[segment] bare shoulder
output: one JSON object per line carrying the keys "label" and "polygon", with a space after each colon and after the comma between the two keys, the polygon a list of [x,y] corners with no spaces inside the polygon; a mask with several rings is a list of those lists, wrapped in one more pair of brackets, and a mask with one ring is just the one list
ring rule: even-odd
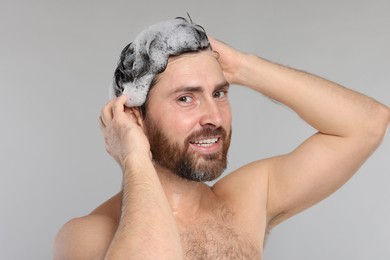
{"label": "bare shoulder", "polygon": [[119,193],[108,200],[96,209],[90,214],[86,216],[75,218],[67,222],[60,230],[55,238],[53,252],[53,259],[103,259],[106,252],[112,240],[118,225],[120,213],[120,209],[121,193]]}
{"label": "bare shoulder", "polygon": [[262,186],[267,184],[268,175],[271,167],[273,158],[256,161],[248,164],[241,167],[229,174],[224,177],[216,183],[213,187],[214,191],[219,192],[234,192],[243,192],[242,187],[249,187],[255,186],[258,190],[259,186]]}
{"label": "bare shoulder", "polygon": [[253,162],[242,167],[236,170],[224,177],[215,184],[212,189],[217,195],[225,198],[226,200],[231,201],[236,205],[240,205],[242,207],[251,208],[255,207],[258,208],[265,209],[267,201],[268,191],[268,177],[271,170],[273,158]]}

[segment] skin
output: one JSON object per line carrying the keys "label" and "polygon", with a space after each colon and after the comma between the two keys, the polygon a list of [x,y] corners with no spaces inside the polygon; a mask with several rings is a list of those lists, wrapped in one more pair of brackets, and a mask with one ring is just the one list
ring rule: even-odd
{"label": "skin", "polygon": [[[288,106],[318,131],[290,153],[271,158],[259,160],[244,166],[221,179],[212,188],[202,183],[186,181],[163,168],[153,164],[143,119],[136,108],[124,108],[126,97],[120,97],[109,102],[102,110],[102,130],[105,138],[107,151],[122,167],[124,185],[123,190],[87,216],[70,220],[58,233],[54,247],[54,259],[191,259],[196,257],[189,250],[190,244],[187,238],[195,236],[194,230],[199,229],[218,240],[219,234],[223,238],[229,228],[240,240],[237,245],[245,245],[244,240],[253,246],[256,252],[246,258],[261,259],[267,231],[283,221],[320,201],[335,191],[351,177],[379,145],[384,136],[390,120],[390,109],[373,99],[313,75],[278,65],[250,54],[240,52],[218,41],[211,39],[212,48],[220,54],[218,60],[212,52],[203,52],[196,54],[187,54],[171,60],[151,93],[148,113],[171,139],[180,143],[192,132],[207,126],[222,127],[229,131],[231,127],[231,112],[227,96],[216,94],[218,90],[224,93],[229,89],[227,83],[248,87]],[[222,140],[209,148],[198,148],[190,145],[191,149],[199,154],[218,151],[222,144]],[[218,256],[205,241],[197,240],[202,245],[215,260]],[[200,87],[201,91],[183,90],[183,86]],[[221,228],[216,231],[204,228],[204,223]],[[219,259],[233,259],[220,253]],[[222,238],[221,243],[216,245],[224,246]]]}

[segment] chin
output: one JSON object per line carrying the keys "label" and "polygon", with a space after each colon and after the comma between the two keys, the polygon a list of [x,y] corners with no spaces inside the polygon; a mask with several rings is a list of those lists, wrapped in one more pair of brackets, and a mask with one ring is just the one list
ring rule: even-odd
{"label": "chin", "polygon": [[211,161],[206,159],[204,162],[198,162],[196,166],[192,166],[192,165],[185,162],[182,163],[177,172],[179,176],[187,180],[199,182],[205,182],[212,181],[220,177],[226,168],[227,164],[226,160],[215,160]]}

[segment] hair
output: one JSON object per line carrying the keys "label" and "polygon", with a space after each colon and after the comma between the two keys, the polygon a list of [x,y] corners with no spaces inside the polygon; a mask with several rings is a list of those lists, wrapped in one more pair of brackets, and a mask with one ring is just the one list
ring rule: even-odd
{"label": "hair", "polygon": [[149,98],[152,88],[157,84],[159,77],[160,74],[157,74],[153,79],[150,85],[149,90],[147,94],[145,102],[140,106],[139,107],[140,113],[142,117],[143,118],[147,117],[146,116],[148,103],[149,103]]}
{"label": "hair", "polygon": [[[150,76],[151,80],[147,87],[146,98],[142,105],[139,106],[142,115],[146,116],[148,99],[150,91],[158,82],[158,76],[165,71],[169,57],[178,56],[187,53],[203,51],[211,48],[209,41],[204,28],[192,22],[188,22],[185,18],[179,17],[172,20],[150,27],[139,35],[134,42],[128,44],[122,51],[114,73],[114,80],[112,88],[114,93],[117,97],[121,95],[125,89],[124,84],[138,81]],[[167,24],[173,28],[162,27]],[[137,88],[140,86],[133,86]]]}

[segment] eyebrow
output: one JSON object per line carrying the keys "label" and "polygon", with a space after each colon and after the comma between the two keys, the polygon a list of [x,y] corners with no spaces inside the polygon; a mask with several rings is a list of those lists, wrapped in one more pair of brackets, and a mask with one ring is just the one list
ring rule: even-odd
{"label": "eyebrow", "polygon": [[228,89],[230,86],[230,85],[227,81],[223,81],[225,82],[222,82],[216,85],[214,89],[214,91],[216,91],[224,88]]}
{"label": "eyebrow", "polygon": [[[196,92],[200,93],[204,92],[204,88],[200,86],[182,86],[184,87],[180,87],[174,90],[171,94],[175,94],[185,92]],[[216,85],[214,89],[214,92],[224,88],[229,88],[229,82],[228,84],[227,80]]]}
{"label": "eyebrow", "polygon": [[173,93],[171,94],[175,94],[183,92],[204,92],[204,88],[199,86],[183,86],[178,88],[171,92]]}

